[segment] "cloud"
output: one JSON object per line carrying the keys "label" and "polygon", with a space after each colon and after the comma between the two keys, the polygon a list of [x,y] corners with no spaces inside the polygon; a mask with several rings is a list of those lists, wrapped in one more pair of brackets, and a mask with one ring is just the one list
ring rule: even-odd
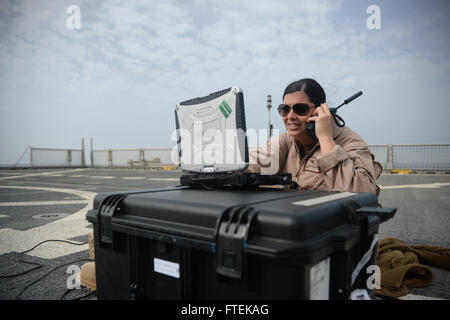
{"label": "cloud", "polygon": [[[441,44],[445,34],[442,24],[448,16],[448,10],[432,10],[421,19],[407,19],[402,12],[390,9],[388,4],[382,6],[382,30],[369,31],[365,25],[367,2],[319,1],[220,1],[206,2],[198,0],[188,1],[104,1],[82,0],[77,2],[81,11],[81,30],[66,29],[66,7],[75,3],[71,1],[30,2],[26,1],[0,2],[0,106],[1,146],[18,154],[29,144],[64,146],[85,134],[104,141],[106,147],[122,143],[122,147],[145,146],[168,146],[173,122],[173,107],[177,102],[237,84],[245,89],[248,126],[255,128],[266,127],[265,95],[272,94],[273,104],[280,102],[282,91],[288,83],[301,77],[315,77],[323,84],[331,103],[336,103],[363,88],[367,117],[376,117],[375,109],[392,112],[389,102],[414,90],[436,79],[443,84],[448,83],[449,65],[449,44]],[[368,126],[358,125],[363,121],[352,114],[348,118],[354,121],[361,134],[376,143],[382,143]],[[20,130],[20,137],[12,142],[4,136],[12,130]],[[272,117],[276,127],[283,129],[280,119]],[[384,139],[388,140],[396,128],[389,128]],[[72,127],[71,132],[57,133],[65,126]],[[48,129],[41,134],[35,134],[42,125]],[[390,99],[380,93],[392,90]],[[357,14],[349,12],[349,7],[359,9]],[[421,107],[408,99],[408,106]],[[440,96],[427,94],[435,99],[444,99]]]}

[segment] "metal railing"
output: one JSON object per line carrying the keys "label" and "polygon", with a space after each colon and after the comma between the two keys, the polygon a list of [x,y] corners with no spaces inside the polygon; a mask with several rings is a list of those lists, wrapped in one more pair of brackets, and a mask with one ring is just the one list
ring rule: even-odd
{"label": "metal railing", "polygon": [[[383,167],[384,171],[400,170],[427,171],[450,172],[450,144],[391,144],[389,145],[375,144],[368,147],[374,155],[376,160],[380,162]],[[178,159],[177,154],[171,154],[177,149],[167,148],[115,149],[93,150],[91,143],[90,167],[117,168],[156,169],[174,169],[178,167],[178,163],[174,162],[173,159]],[[62,149],[40,148],[28,146],[25,151],[16,163],[16,167],[29,167],[34,168],[57,167],[86,167],[84,148],[80,149]]]}
{"label": "metal railing", "polygon": [[156,169],[175,169],[179,164],[172,162],[172,148],[151,148],[147,149],[116,149],[94,150],[91,151],[91,166],[94,167],[121,168]]}
{"label": "metal railing", "polygon": [[15,165],[16,167],[33,168],[51,168],[70,167],[68,168],[77,167],[86,167],[85,155],[83,149],[67,149],[45,148],[40,148],[28,146]]}
{"label": "metal railing", "polygon": [[381,163],[385,171],[400,170],[425,171],[450,171],[450,144],[393,144],[391,145],[369,145],[369,148],[374,155],[376,160]]}
{"label": "metal railing", "polygon": [[[380,162],[385,171],[400,170],[427,171],[450,171],[450,144],[395,144],[389,145],[369,145],[369,148],[374,155],[376,160]],[[93,150],[91,154],[91,167],[130,168],[151,168],[176,167],[179,165],[171,160],[177,158],[177,154],[172,158],[173,148],[159,148],[155,149],[121,149]]]}
{"label": "metal railing", "polygon": [[390,160],[390,152],[389,154],[390,149],[388,145],[369,145],[369,148],[371,152],[374,156],[376,161],[380,162],[384,170],[391,170],[392,168]]}

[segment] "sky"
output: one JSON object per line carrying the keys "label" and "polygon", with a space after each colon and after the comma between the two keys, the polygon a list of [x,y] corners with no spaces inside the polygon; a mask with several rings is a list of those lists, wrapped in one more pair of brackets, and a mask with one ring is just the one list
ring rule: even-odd
{"label": "sky", "polygon": [[94,149],[119,148],[150,148],[173,147],[172,133],[175,128],[174,107],[179,102],[234,86],[242,87],[244,94],[247,129],[267,129],[267,95],[272,95],[272,120],[275,130],[286,131],[275,107],[282,102],[282,93],[290,82],[303,78],[314,78],[324,87],[329,105],[334,107],[361,89],[363,96],[338,110],[347,125],[361,135],[368,144],[450,143],[450,1],[314,0],[252,0],[202,1],[198,0],[130,1],[0,0],[0,164],[15,164],[27,146],[53,148],[80,148],[82,136],[89,152],[89,138],[93,139]]}

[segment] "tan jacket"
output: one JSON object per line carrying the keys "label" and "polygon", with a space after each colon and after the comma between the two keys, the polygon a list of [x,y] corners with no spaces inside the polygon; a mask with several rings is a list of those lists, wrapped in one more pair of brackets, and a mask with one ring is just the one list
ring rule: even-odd
{"label": "tan jacket", "polygon": [[382,172],[382,165],[375,160],[367,145],[359,135],[348,127],[339,127],[334,125],[334,139],[336,147],[323,155],[320,150],[320,143],[318,142],[309,153],[302,157],[293,138],[284,133],[274,138],[264,147],[249,151],[250,163],[247,171],[265,174],[286,173],[291,173],[293,181],[297,182],[301,189],[332,191],[371,192],[378,196],[379,188],[376,184],[376,180]]}
{"label": "tan jacket", "polygon": [[424,245],[407,245],[404,241],[394,238],[384,238],[379,244],[377,262],[381,272],[381,288],[377,290],[377,294],[396,297],[406,295],[411,287],[416,287],[425,286],[431,283],[433,279],[433,271],[428,267],[423,264],[427,264],[435,266],[439,268],[450,270],[450,248]]}

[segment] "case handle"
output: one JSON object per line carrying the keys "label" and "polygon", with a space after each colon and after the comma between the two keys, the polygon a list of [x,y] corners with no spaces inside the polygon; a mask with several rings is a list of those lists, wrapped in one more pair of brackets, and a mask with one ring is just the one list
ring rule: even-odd
{"label": "case handle", "polygon": [[392,218],[395,214],[397,210],[397,208],[389,208],[369,207],[362,207],[355,211],[359,218],[361,218],[369,216],[376,216],[381,220],[379,221],[384,222]]}

